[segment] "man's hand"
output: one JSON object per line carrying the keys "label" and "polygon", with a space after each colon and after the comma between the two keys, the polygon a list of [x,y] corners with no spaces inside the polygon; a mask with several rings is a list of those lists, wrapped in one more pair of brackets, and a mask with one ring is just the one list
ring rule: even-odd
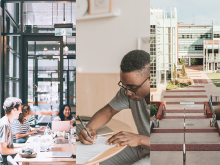
{"label": "man's hand", "polygon": [[73,125],[75,121],[70,121],[70,125],[72,126]]}
{"label": "man's hand", "polygon": [[93,139],[91,139],[87,133],[88,132],[84,129],[82,129],[79,135],[79,139],[82,143],[87,145],[91,145],[95,143],[97,138],[97,135],[94,129],[87,128],[87,129],[91,135],[92,137],[93,135]]}
{"label": "man's hand", "polygon": [[28,133],[31,134],[38,133],[38,131],[37,130],[33,130]]}
{"label": "man's hand", "polygon": [[40,127],[39,131],[44,131],[46,127],[45,126],[41,126],[43,127]]}
{"label": "man's hand", "polygon": [[133,147],[140,145],[141,136],[137,134],[132,133],[123,131],[120,132],[114,135],[110,138],[108,139],[106,143],[110,145],[115,145],[113,144],[120,143],[116,146],[123,146],[127,145]]}

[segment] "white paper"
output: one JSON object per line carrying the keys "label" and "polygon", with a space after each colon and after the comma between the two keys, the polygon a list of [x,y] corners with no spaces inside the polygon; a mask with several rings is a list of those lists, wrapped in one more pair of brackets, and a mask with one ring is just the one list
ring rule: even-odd
{"label": "white paper", "polygon": [[106,150],[116,145],[107,145],[106,142],[109,139],[105,137],[98,137],[95,144],[89,145],[82,144],[81,142],[77,142],[76,145],[76,164],[83,164],[93,159],[102,153]]}

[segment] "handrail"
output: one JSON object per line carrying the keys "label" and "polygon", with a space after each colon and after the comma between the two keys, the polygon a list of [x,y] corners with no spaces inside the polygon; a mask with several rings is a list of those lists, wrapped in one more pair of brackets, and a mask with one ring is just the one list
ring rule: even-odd
{"label": "handrail", "polygon": [[184,107],[184,138],[183,151],[183,165],[186,165],[186,155],[185,142],[185,105]]}
{"label": "handrail", "polygon": [[186,165],[186,153],[185,144],[183,144],[183,165]]}

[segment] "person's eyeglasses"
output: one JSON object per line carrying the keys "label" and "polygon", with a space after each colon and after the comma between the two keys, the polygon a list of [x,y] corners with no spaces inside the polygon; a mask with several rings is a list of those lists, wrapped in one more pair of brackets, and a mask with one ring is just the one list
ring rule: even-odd
{"label": "person's eyeglasses", "polygon": [[151,77],[148,77],[142,84],[135,89],[134,90],[128,89],[127,88],[125,85],[124,86],[120,80],[118,84],[120,88],[122,88],[130,93],[130,94],[135,95],[136,95],[137,90]]}

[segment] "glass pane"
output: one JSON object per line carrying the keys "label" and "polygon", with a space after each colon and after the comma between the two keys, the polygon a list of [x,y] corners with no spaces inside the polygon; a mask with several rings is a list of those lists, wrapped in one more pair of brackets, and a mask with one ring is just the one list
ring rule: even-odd
{"label": "glass pane", "polygon": [[75,70],[76,68],[76,59],[69,59],[69,70]]}
{"label": "glass pane", "polygon": [[7,97],[13,97],[13,81],[9,80],[6,80],[6,91],[7,91],[5,96],[5,100]]}
{"label": "glass pane", "polygon": [[10,47],[11,48],[16,51],[14,52],[17,53],[15,52],[19,53],[19,45],[20,39],[19,41],[20,37],[18,36],[7,36],[7,41],[8,39],[7,43]]}
{"label": "glass pane", "polygon": [[63,54],[66,55],[76,55],[76,41],[75,37],[71,37],[67,36],[69,37],[63,36],[64,46],[63,44],[64,49]]}
{"label": "glass pane", "polygon": [[68,82],[67,76],[67,72],[69,71],[64,71],[63,74],[64,81],[63,84],[63,91],[64,89],[63,94],[64,99],[63,100],[63,104],[68,104],[68,100],[67,102],[68,99],[68,95],[67,94],[68,86],[67,88],[68,83],[67,80]]}
{"label": "glass pane", "polygon": [[[28,41],[28,104],[32,107],[33,111],[58,111],[60,102],[59,91],[60,81],[59,74],[59,45],[57,41]],[[51,116],[43,115],[39,115],[37,123],[46,123],[51,121]],[[43,49],[46,47],[48,49]]]}
{"label": "glass pane", "polygon": [[74,71],[69,71],[69,90],[68,88],[69,92],[69,103],[71,107],[74,106],[75,108],[76,104],[76,72]]}
{"label": "glass pane", "polygon": [[33,82],[34,78],[33,76],[34,70],[34,59],[28,59],[28,104],[32,106],[33,106],[34,102],[34,94],[35,90],[34,86],[35,87]]}
{"label": "glass pane", "polygon": [[[75,19],[76,13],[76,3],[72,2],[73,3],[69,2],[70,3],[24,3],[23,5],[24,13],[23,11],[24,25],[24,30],[22,30],[26,33],[53,33],[55,32],[54,25],[56,23],[64,23],[64,19],[66,23],[73,23],[73,25],[76,25],[76,17]],[[65,15],[64,13],[65,10]]]}
{"label": "glass pane", "polygon": [[5,32],[8,33],[19,33],[20,31],[20,16],[19,18],[20,12],[20,3],[6,3],[5,8],[6,9],[5,16],[5,26],[6,24]]}
{"label": "glass pane", "polygon": [[63,62],[63,70],[68,70],[68,59],[64,59]]}

